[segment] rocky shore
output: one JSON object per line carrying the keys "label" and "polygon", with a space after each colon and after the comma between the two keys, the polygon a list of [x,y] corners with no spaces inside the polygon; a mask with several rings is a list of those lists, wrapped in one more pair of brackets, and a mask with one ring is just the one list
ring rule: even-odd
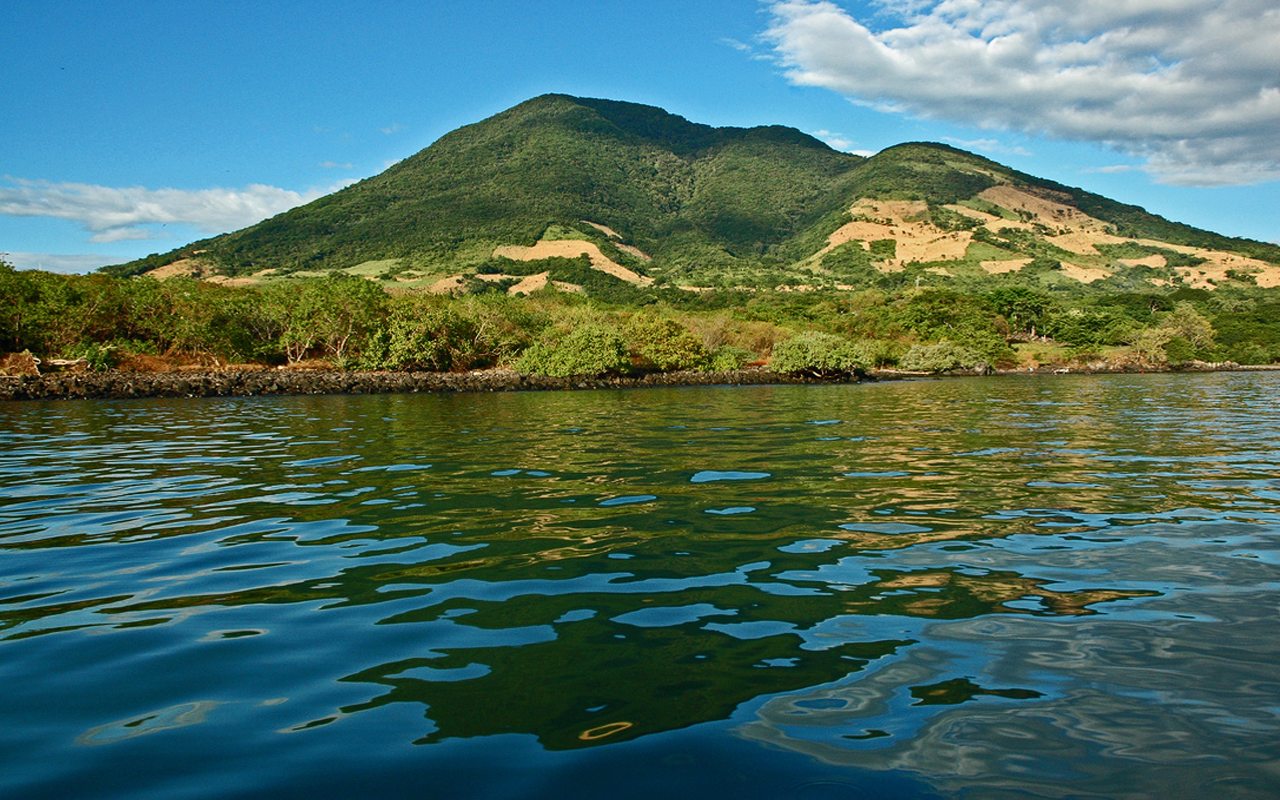
{"label": "rocky shore", "polygon": [[[0,400],[119,399],[153,397],[209,397],[277,395],[524,391],[670,387],[674,386],[855,383],[861,380],[894,380],[940,376],[888,370],[841,378],[819,378],[775,373],[758,367],[726,372],[683,371],[630,376],[587,378],[559,378],[521,375],[511,370],[497,369],[457,373],[222,368],[218,369],[153,372],[106,371],[62,371],[38,375],[0,376]],[[1196,362],[1173,369],[1140,368],[1129,365],[1099,364],[1084,368],[948,373],[952,375],[994,374],[998,375],[1135,373],[1139,372],[1280,371],[1280,365],[1250,366]]]}
{"label": "rocky shore", "polygon": [[228,369],[203,371],[139,372],[110,371],[104,372],[74,371],[0,378],[0,400],[109,399],[152,397],[204,397],[276,395],[518,391],[658,387],[663,386],[814,383],[822,381],[752,369],[715,373],[689,371],[651,374],[636,377],[566,378],[523,376],[511,370],[487,370],[464,373],[399,372],[366,372],[325,370]]}

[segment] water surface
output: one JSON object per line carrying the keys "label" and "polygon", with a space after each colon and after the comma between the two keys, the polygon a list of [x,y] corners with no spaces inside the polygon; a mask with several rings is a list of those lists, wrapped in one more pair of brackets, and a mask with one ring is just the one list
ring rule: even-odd
{"label": "water surface", "polygon": [[984,379],[821,387],[694,388],[612,392],[9,403],[0,412],[0,797],[650,797],[659,792],[757,797],[1274,797],[1280,794],[1280,551],[1280,375],[1215,374]]}

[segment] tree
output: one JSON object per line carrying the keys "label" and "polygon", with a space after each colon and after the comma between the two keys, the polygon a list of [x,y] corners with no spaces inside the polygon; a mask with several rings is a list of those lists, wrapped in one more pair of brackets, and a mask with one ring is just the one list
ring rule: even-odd
{"label": "tree", "polygon": [[851,374],[865,369],[869,364],[854,343],[842,337],[832,334],[814,331],[807,331],[775,345],[769,364],[774,372],[789,374],[808,375],[815,377],[833,377]]}
{"label": "tree", "polygon": [[597,376],[628,371],[630,364],[625,341],[621,333],[613,328],[598,324],[588,324],[576,328],[566,334],[555,330],[527,349],[514,366],[521,374],[535,374],[557,377]]}

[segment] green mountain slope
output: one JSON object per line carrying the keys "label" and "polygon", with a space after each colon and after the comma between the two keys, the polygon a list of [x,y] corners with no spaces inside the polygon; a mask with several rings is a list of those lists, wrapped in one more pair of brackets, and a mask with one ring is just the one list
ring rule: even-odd
{"label": "green mountain slope", "polygon": [[[456,286],[477,274],[515,279],[535,273],[548,255],[589,255],[593,266],[632,282],[698,286],[863,285],[1014,281],[1045,285],[1215,285],[1221,281],[1270,283],[1269,268],[1280,265],[1280,247],[1198,231],[1090,193],[1034,178],[964,151],[927,142],[899,145],[868,159],[839,152],[796,130],[783,127],[719,128],[693,123],[656,107],[548,94],[450,134],[377,176],[243,230],[107,270],[134,275],[176,262],[202,273],[235,276],[340,270],[419,285]],[[509,259],[535,259],[534,265],[516,265]],[[542,240],[560,241],[561,245],[533,247]]]}

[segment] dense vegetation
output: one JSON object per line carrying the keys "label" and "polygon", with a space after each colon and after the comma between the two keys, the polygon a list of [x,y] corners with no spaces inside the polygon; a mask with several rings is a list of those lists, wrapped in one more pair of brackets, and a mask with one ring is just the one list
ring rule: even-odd
{"label": "dense vegetation", "polygon": [[473,287],[478,293],[441,296],[418,293],[387,294],[376,282],[340,274],[236,288],[188,279],[123,278],[107,275],[70,276],[14,269],[0,262],[0,353],[28,351],[39,357],[84,358],[92,367],[157,368],[159,362],[216,365],[245,361],[278,365],[322,362],[338,368],[455,371],[507,365],[528,373],[566,375],[702,369],[726,370],[766,362],[777,371],[828,377],[882,366],[927,372],[1099,361],[1156,367],[1195,360],[1264,363],[1280,361],[1280,291],[1243,287],[1204,291],[1092,293],[1061,297],[1024,286],[1005,286],[978,293],[936,289],[786,292],[639,290],[624,284],[621,296],[595,296],[545,289],[526,297],[511,297],[486,284]]}
{"label": "dense vegetation", "polygon": [[[527,102],[483,122],[461,128],[377,176],[246,229],[125,265],[116,271],[132,275],[181,258],[196,255],[230,275],[265,269],[306,270],[342,268],[373,260],[401,259],[405,268],[456,269],[480,263],[499,244],[533,244],[551,224],[578,224],[584,219],[606,223],[642,249],[682,265],[705,257],[730,263],[742,257],[754,258],[821,218],[845,193],[840,179],[862,159],[832,150],[817,140],[789,128],[710,128],[645,105],[547,95]],[[585,232],[604,243],[607,239],[588,227]]]}
{"label": "dense vegetation", "polygon": [[[784,127],[718,128],[697,124],[652,106],[547,94],[452,133],[374,177],[253,226],[110,269],[116,275],[135,275],[178,260],[192,259],[216,273],[242,275],[260,271],[319,272],[380,264],[392,273],[438,276],[473,272],[487,262],[498,245],[530,245],[556,229],[596,243],[613,260],[672,285],[771,288],[784,283],[813,283],[828,273],[797,265],[819,251],[858,198],[925,200],[940,227],[973,224],[940,206],[967,199],[999,181],[1035,187],[1062,197],[1126,235],[1235,251],[1280,264],[1280,247],[1202,232],[1083,191],[1035,179],[983,158],[944,145],[909,142],[866,159],[837,151],[799,131]],[[1064,254],[1009,238],[986,242],[990,257],[1038,256],[1046,266]],[[607,225],[621,237],[615,241],[585,221]],[[902,281],[938,282],[919,270]],[[636,247],[653,258],[649,262],[618,244]],[[1047,286],[1056,279],[1041,269]]]}
{"label": "dense vegetation", "polygon": [[[943,144],[907,143],[866,158],[838,152],[804,133],[785,127],[713,128],[646,105],[547,94],[458,130],[373,178],[248,228],[82,277],[0,269],[0,353],[28,351],[43,358],[81,358],[97,368],[196,363],[326,364],[341,368],[454,371],[506,365],[527,373],[563,376],[699,369],[730,370],[755,362],[783,372],[821,377],[889,367],[924,372],[1096,362],[1152,367],[1197,361],[1280,362],[1280,291],[1257,288],[1266,266],[1230,260],[1210,274],[1207,247],[1280,264],[1280,247],[1199,231],[1078,189],[1047,182]],[[606,258],[655,281],[642,287],[608,273],[579,249],[554,246],[565,239],[589,241]],[[236,287],[188,278],[153,279],[142,274],[179,261],[170,272],[232,276],[263,272],[255,285]],[[1073,206],[1102,234],[1091,248],[1064,250]],[[550,286],[524,298],[506,294],[521,279],[544,275]],[[962,247],[920,256],[920,231]],[[499,247],[542,243],[563,256],[522,261],[529,253]],[[866,238],[828,247],[831,235],[848,222]],[[416,291],[442,280],[451,297]],[[988,226],[985,213],[1017,224]]]}

